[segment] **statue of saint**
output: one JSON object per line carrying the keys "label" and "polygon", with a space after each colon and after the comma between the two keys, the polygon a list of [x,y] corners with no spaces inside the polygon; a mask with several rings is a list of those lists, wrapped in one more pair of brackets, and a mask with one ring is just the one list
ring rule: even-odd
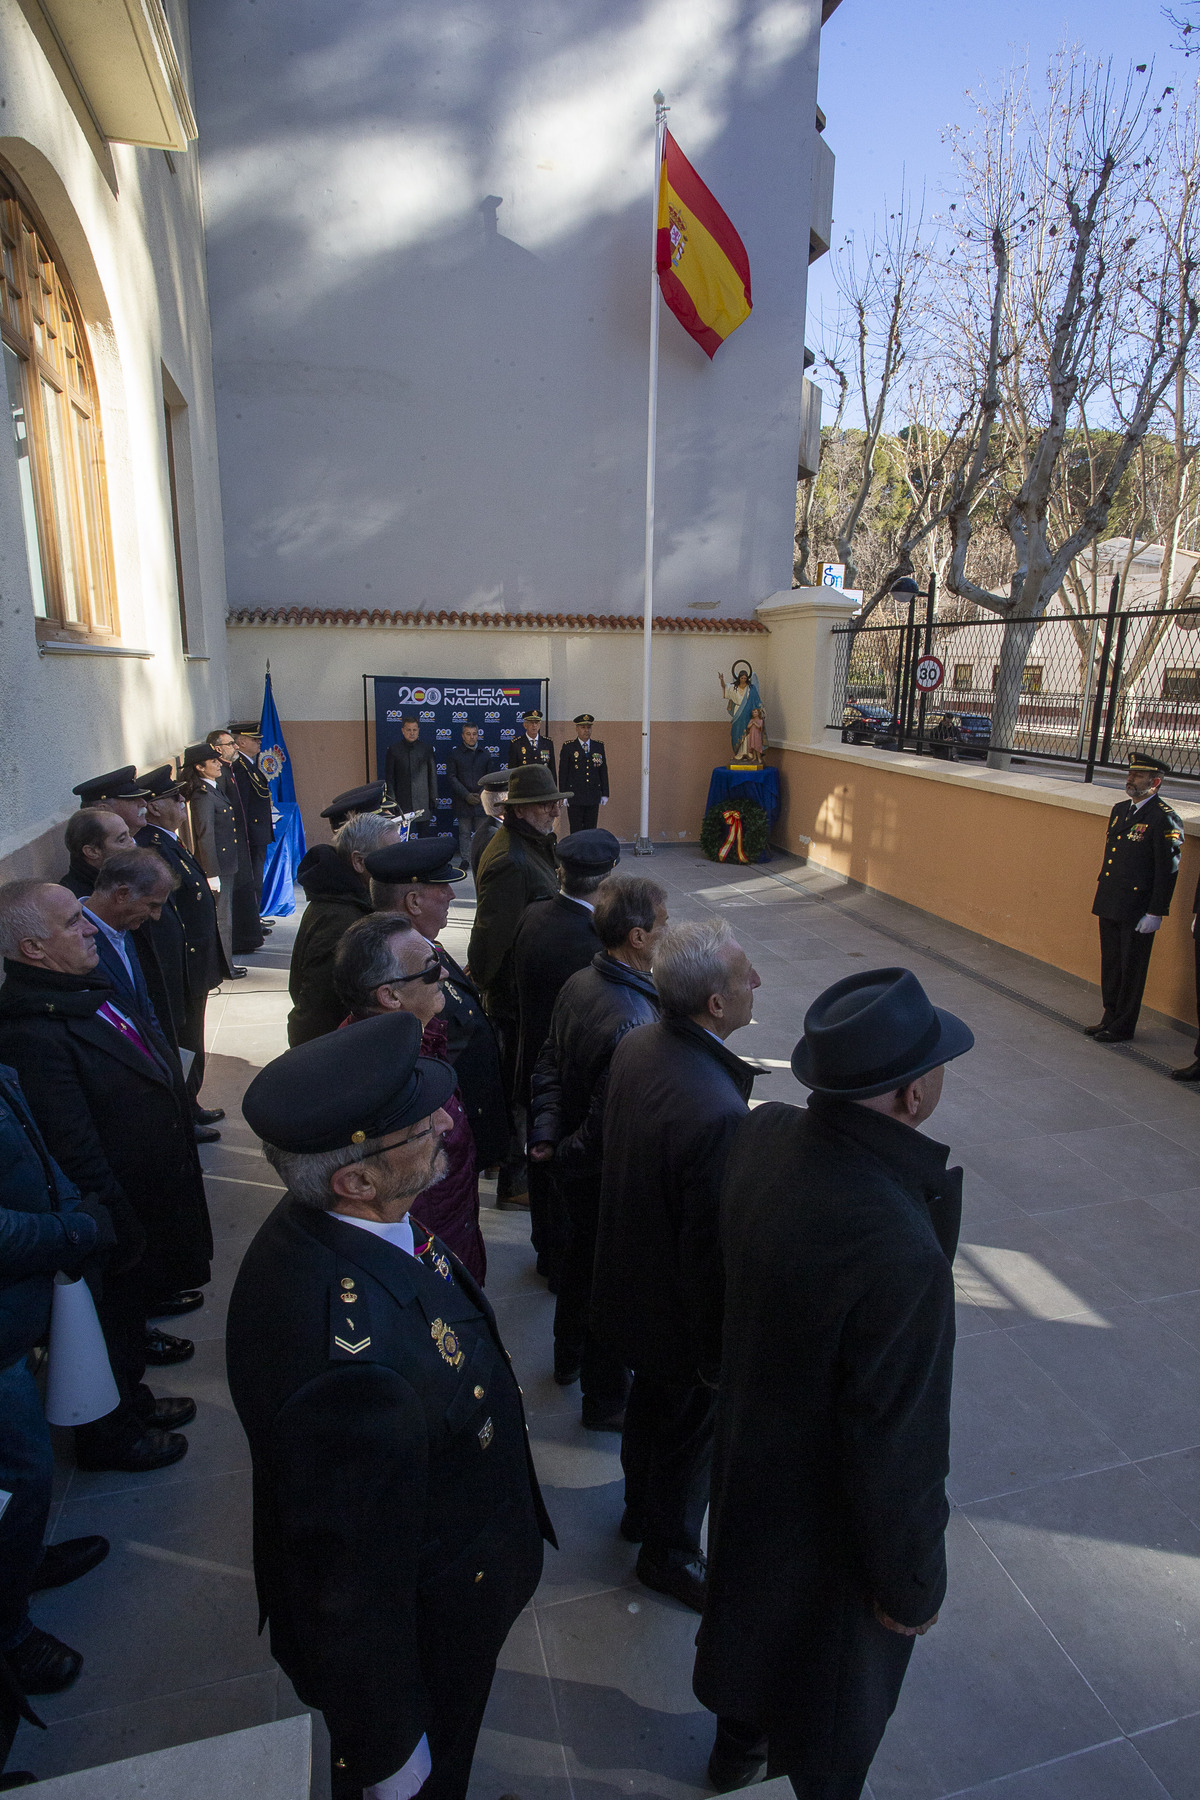
{"label": "statue of saint", "polygon": [[766,744],[766,718],[756,677],[748,662],[738,661],[731,670],[731,685],[727,687],[723,674],[719,674],[721,689],[731,721],[732,765],[745,764],[763,767]]}

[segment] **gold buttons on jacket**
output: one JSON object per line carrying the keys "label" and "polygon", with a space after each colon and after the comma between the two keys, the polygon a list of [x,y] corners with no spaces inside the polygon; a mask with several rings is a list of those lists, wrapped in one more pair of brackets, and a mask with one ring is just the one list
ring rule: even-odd
{"label": "gold buttons on jacket", "polygon": [[484,1577],[484,1573],[481,1569],[476,1575],[474,1579],[476,1584],[481,1583]]}
{"label": "gold buttons on jacket", "polygon": [[473,1390],[474,1396],[477,1400],[484,1398],[485,1390],[482,1386],[476,1385]]}

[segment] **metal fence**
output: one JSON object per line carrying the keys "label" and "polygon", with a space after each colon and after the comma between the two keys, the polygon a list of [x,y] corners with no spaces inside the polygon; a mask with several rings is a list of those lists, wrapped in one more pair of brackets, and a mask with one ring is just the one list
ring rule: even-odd
{"label": "metal fence", "polygon": [[[1090,780],[1092,768],[1123,765],[1134,748],[1160,755],[1180,777],[1200,779],[1200,607],[1118,613],[1114,604],[1091,619],[981,617],[966,622],[913,617],[902,623],[838,627],[831,727],[846,729],[852,707],[864,707],[867,736],[877,723],[880,738],[894,746],[953,753],[956,718],[967,714],[975,746],[1012,753],[1084,764]],[[934,691],[921,692],[932,671],[922,662],[931,655],[944,666],[944,680]]]}

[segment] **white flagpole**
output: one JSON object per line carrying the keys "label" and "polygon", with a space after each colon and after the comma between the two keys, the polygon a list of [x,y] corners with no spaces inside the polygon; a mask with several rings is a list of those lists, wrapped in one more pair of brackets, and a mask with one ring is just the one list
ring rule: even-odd
{"label": "white flagpole", "polygon": [[641,756],[640,827],[634,855],[653,855],[649,832],[650,735],[652,652],[656,441],[660,313],[657,262],[658,207],[666,112],[670,110],[661,91],[655,92],[656,124],[654,179],[652,187],[652,250],[650,270],[651,310],[646,475],[645,556],[643,643],[643,675]]}

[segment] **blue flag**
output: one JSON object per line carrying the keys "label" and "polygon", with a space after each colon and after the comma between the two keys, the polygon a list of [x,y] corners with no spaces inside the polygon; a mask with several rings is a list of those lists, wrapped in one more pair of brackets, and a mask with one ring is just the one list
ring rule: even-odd
{"label": "blue flag", "polygon": [[293,874],[305,852],[305,836],[296,794],[292,768],[274,699],[269,669],[266,675],[260,726],[263,741],[258,766],[268,779],[275,813],[275,840],[268,849],[263,878],[262,912],[268,916],[289,916],[295,909]]}

